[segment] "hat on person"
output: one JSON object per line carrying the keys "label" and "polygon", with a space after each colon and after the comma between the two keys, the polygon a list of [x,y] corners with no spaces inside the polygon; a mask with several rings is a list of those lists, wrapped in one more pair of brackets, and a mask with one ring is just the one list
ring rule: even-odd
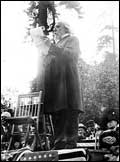
{"label": "hat on person", "polygon": [[80,123],[78,124],[78,128],[82,128],[86,130],[86,126],[84,124]]}
{"label": "hat on person", "polygon": [[88,120],[86,124],[87,124],[88,127],[93,127],[95,124],[94,120],[90,119],[92,120]]}
{"label": "hat on person", "polygon": [[1,117],[11,117],[11,114],[8,112],[3,112],[1,115]]}
{"label": "hat on person", "polygon": [[119,116],[119,111],[116,109],[109,109],[104,113],[104,117],[105,117],[107,122],[114,120],[118,122],[119,118],[118,114]]}
{"label": "hat on person", "polygon": [[101,127],[106,127],[107,123],[113,120],[119,122],[119,110],[117,109],[111,108],[109,109],[110,108],[106,109],[103,113],[103,115],[101,119]]}

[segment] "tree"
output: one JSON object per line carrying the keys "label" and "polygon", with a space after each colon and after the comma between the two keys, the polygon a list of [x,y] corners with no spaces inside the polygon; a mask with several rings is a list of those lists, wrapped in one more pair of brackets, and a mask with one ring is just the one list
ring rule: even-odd
{"label": "tree", "polygon": [[17,101],[18,97],[17,99],[19,92],[16,88],[10,87],[4,87],[6,88],[2,89],[1,98],[1,109],[7,109],[12,108],[10,109],[15,109],[17,105]]}
{"label": "tree", "polygon": [[81,62],[82,68],[80,66],[80,73],[82,73],[82,85],[83,93],[84,109],[84,113],[81,117],[80,115],[80,122],[86,123],[89,119],[92,119],[99,124],[101,119],[102,113],[102,107],[108,108],[113,108],[118,109],[119,107],[119,61],[117,60],[115,55],[111,53],[107,53],[105,56],[105,60],[102,63],[91,66],[92,65],[88,65],[84,62]]}
{"label": "tree", "polygon": [[82,8],[79,2],[75,1],[44,1],[29,1],[28,7],[25,11],[25,12],[28,16],[29,20],[29,25],[27,29],[27,33],[28,35],[30,34],[29,31],[31,27],[44,26],[45,28],[44,32],[46,33],[44,34],[49,34],[49,32],[52,32],[54,28],[55,23],[55,19],[59,17],[59,15],[56,10],[57,7],[59,6],[63,6],[63,5],[67,8],[71,10],[75,10],[77,13],[79,18],[83,18],[83,15]]}
{"label": "tree", "polygon": [[79,18],[83,18],[82,6],[80,5],[79,1],[60,1],[59,4],[60,5],[62,6],[63,5],[67,8],[73,10],[75,10],[77,13]]}
{"label": "tree", "polygon": [[104,62],[100,64],[100,70],[98,76],[99,74],[99,82],[97,83],[97,87],[96,87],[98,91],[97,101],[105,104],[103,105],[108,108],[118,108],[119,106],[119,63],[117,59],[116,61],[116,56],[113,54],[108,53],[105,58]]}
{"label": "tree", "polygon": [[[44,26],[45,28],[44,33],[47,35],[51,30],[52,32],[55,24],[55,18],[56,12],[55,8],[54,1],[30,1],[29,4],[29,6],[27,10],[25,10],[25,11],[29,18],[30,24],[30,26],[36,27],[39,26]],[[48,25],[47,19],[48,15],[52,15],[52,23]],[[30,29],[29,27],[28,29]]]}
{"label": "tree", "polygon": [[[83,97],[84,113],[84,114],[80,116],[80,122],[86,123],[89,119],[92,119],[99,124],[100,117],[102,112],[101,113],[101,108],[104,107],[108,108],[113,107],[118,108],[119,106],[119,63],[114,52],[113,51],[115,50],[110,51],[109,47],[114,45],[113,41],[114,39],[112,33],[113,33],[113,29],[111,25],[107,25],[106,27],[105,25],[98,40],[98,53],[102,52],[101,51],[105,53],[104,58],[105,56],[104,62],[100,63],[101,64],[90,65],[86,64],[83,60],[79,60],[79,72],[82,84]],[[57,6],[66,6],[64,7],[68,9],[73,10],[78,13],[79,19],[83,15],[81,11],[82,11],[82,7],[81,7],[79,2],[75,1],[76,2],[70,1],[54,1],[55,3],[55,11],[57,8]],[[55,18],[59,17],[59,15],[56,10],[56,14]],[[33,13],[34,8],[34,4],[32,10],[31,8],[31,13]],[[111,34],[107,33],[109,30]],[[36,82],[32,81],[35,83],[34,86],[36,85]],[[36,19],[32,18],[36,21]],[[45,16],[41,17],[44,18],[44,17]],[[114,30],[116,30],[115,27]],[[28,11],[29,12],[30,8]]]}
{"label": "tree", "polygon": [[98,43],[97,48],[98,53],[100,53],[102,50],[106,52],[104,53],[109,52],[110,52],[110,47],[112,47],[112,53],[116,54],[115,45],[115,32],[119,31],[118,30],[118,29],[116,26],[115,28],[112,22],[112,25],[105,25],[103,29],[102,28],[101,33],[104,33],[98,38],[97,43]]}
{"label": "tree", "polygon": [[118,32],[118,28],[113,25],[113,21],[111,20],[112,23],[104,26],[101,31],[101,35],[98,39],[98,43],[97,50],[99,54],[103,54],[104,56],[104,62],[102,62],[99,66],[98,77],[99,79],[97,83],[96,84],[97,93],[96,94],[96,99],[97,103],[102,104],[103,104],[103,106],[109,109],[112,108],[119,108],[119,62],[117,58],[117,52],[116,48],[117,44],[115,42],[116,39],[114,34]]}

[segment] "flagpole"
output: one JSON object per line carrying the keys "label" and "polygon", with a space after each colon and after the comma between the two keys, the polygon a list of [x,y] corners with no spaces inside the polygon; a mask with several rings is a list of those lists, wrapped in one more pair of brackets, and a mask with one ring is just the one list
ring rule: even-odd
{"label": "flagpole", "polygon": [[114,28],[113,19],[112,22],[112,32],[113,44],[113,54],[115,54],[115,39],[114,32]]}

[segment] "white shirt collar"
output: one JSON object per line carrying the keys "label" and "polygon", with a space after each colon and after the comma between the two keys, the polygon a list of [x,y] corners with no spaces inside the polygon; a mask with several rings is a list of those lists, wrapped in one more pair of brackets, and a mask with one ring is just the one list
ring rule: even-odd
{"label": "white shirt collar", "polygon": [[63,35],[62,35],[60,40],[57,40],[56,43],[60,42],[62,39],[70,35],[71,34],[67,33]]}
{"label": "white shirt collar", "polygon": [[63,35],[62,35],[61,39],[63,39],[65,37],[69,36],[71,34],[67,33]]}

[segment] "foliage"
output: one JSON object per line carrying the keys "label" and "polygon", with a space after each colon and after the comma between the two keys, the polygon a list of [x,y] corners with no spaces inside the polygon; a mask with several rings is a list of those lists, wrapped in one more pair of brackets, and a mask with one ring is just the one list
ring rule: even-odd
{"label": "foliage", "polygon": [[105,47],[107,47],[112,43],[113,39],[111,36],[108,35],[104,35],[100,37],[97,42],[98,42],[98,50],[100,51]]}
{"label": "foliage", "polygon": [[27,35],[31,34],[29,32],[29,31],[31,27],[44,26],[45,28],[45,34],[49,34],[49,32],[52,32],[54,28],[56,18],[60,17],[56,10],[57,7],[59,6],[63,6],[63,5],[67,8],[71,10],[73,10],[77,12],[79,18],[83,18],[83,15],[82,8],[79,2],[75,1],[44,1],[29,1],[28,7],[25,11],[26,15],[27,14],[29,21],[29,26],[27,28]]}
{"label": "foliage", "polygon": [[[113,23],[112,25],[105,25],[103,29],[101,29],[100,34],[101,32],[101,36],[98,38],[97,43],[97,50],[99,54],[101,51],[101,50],[106,49],[107,49],[107,52],[109,52],[109,48],[111,45],[114,49],[113,45],[114,47],[113,43],[114,45],[114,41],[115,37],[114,39],[114,33],[117,32],[118,32],[118,28],[114,26],[113,27]],[[107,32],[111,31],[110,32],[110,33]]]}
{"label": "foliage", "polygon": [[80,115],[80,122],[86,123],[88,120],[92,119],[96,121],[99,125],[101,119],[102,111],[102,107],[105,107],[109,109],[112,108],[118,109],[119,107],[119,62],[116,58],[116,56],[110,53],[107,53],[105,57],[105,58],[104,62],[103,62],[98,65],[91,66],[84,63],[83,65],[82,63],[82,72],[80,66],[80,73],[82,73],[82,82],[84,109],[84,114],[82,115]]}
{"label": "foliage", "polygon": [[77,13],[79,18],[83,18],[82,6],[80,5],[79,1],[60,1],[59,4],[60,6],[64,5],[66,8],[75,10]]}
{"label": "foliage", "polygon": [[[30,23],[29,25],[33,27],[42,26],[46,27],[45,28],[44,32],[46,33],[44,34],[48,34],[48,32],[53,31],[53,30],[55,23],[56,10],[55,9],[54,1],[31,1],[29,2],[29,6],[25,11],[25,13],[28,15]],[[48,16],[51,15],[52,15],[52,20],[51,24],[48,24]]]}
{"label": "foliage", "polygon": [[[97,47],[97,51],[100,55],[102,51],[104,55],[104,62],[100,63],[99,65],[95,65],[90,67],[88,65],[88,68],[86,72],[86,68],[83,67],[84,75],[83,77],[84,81],[84,86],[85,88],[83,89],[84,93],[84,106],[85,112],[81,119],[80,120],[84,122],[85,122],[90,119],[97,120],[95,121],[99,124],[102,114],[102,107],[104,107],[108,109],[112,108],[117,109],[119,108],[119,61],[116,56],[114,44],[114,35],[116,31],[117,33],[117,27],[114,27],[113,24],[111,25],[105,25],[103,29],[101,31],[101,35],[98,39],[97,41],[98,45]],[[112,52],[110,52],[110,48],[109,47],[113,48]]]}
{"label": "foliage", "polygon": [[[118,106],[119,98],[119,68],[118,64],[119,66],[118,60],[116,60],[116,56],[114,54],[108,53],[107,53],[104,63],[101,63],[101,71],[99,73],[99,77],[100,81],[99,85],[97,82],[97,87],[95,88],[100,89],[98,100],[100,102],[103,102],[105,107],[110,108],[118,108],[119,104]],[[100,100],[101,98],[101,101]]]}
{"label": "foliage", "polygon": [[[119,107],[118,96],[119,98],[118,84],[119,86],[118,79],[118,73],[119,71],[118,66],[118,62],[114,56],[108,50],[104,53],[106,53],[104,62],[98,65],[95,64],[94,66],[86,64],[81,58],[79,61],[79,70],[81,85],[81,89],[83,98],[84,114],[80,116],[80,122],[86,123],[87,121],[91,119],[95,120],[98,124],[102,113],[101,110],[102,107],[110,108],[111,107]],[[66,9],[68,9],[76,11],[80,19],[83,15],[82,11],[82,7],[81,7],[79,2],[75,1],[61,1],[57,2],[56,0],[55,8],[55,10],[57,6],[65,6]],[[106,47],[110,47],[108,46],[111,45],[113,39],[111,35],[100,33],[102,34],[100,38],[98,40],[98,52]],[[112,29],[110,25],[106,25],[102,31],[111,30]],[[33,2],[33,7],[30,3],[32,9],[27,10],[30,11],[31,15],[34,10],[34,4]],[[57,10],[56,12],[56,16],[60,16],[57,14]]]}
{"label": "foliage", "polygon": [[10,87],[4,87],[4,89],[2,89],[1,96],[1,110],[5,110],[12,109],[14,110],[15,109],[17,105],[17,101],[19,93],[19,92],[16,88]]}
{"label": "foliage", "polygon": [[10,100],[6,99],[4,95],[1,95],[1,111],[5,110],[9,108],[10,108]]}
{"label": "foliage", "polygon": [[111,25],[105,25],[103,29],[101,29],[101,32],[107,29],[108,30],[110,30],[115,29],[113,30],[118,31],[118,28]]}
{"label": "foliage", "polygon": [[[105,53],[105,61],[99,64],[91,65],[86,64],[83,60],[79,60],[79,72],[81,80],[81,87],[83,94],[83,98],[84,114],[80,115],[80,122],[86,123],[88,120],[92,119],[99,124],[99,122],[101,115],[101,109],[102,107],[111,108],[119,108],[119,62],[116,58],[115,54],[109,52],[111,51],[107,50]],[[46,20],[46,15],[42,16],[40,14],[41,18],[39,22],[39,6],[42,1],[29,1],[29,5],[26,11],[25,11],[29,18],[29,23],[28,30],[33,27],[36,27],[37,25],[41,25],[41,23],[47,27]],[[63,6],[64,6],[69,9],[74,10],[78,13],[79,18],[83,17],[82,11],[81,13],[82,8],[77,1],[59,1],[58,5]],[[99,37],[98,42],[98,52],[101,52],[101,50],[108,46],[112,43],[113,38],[111,35],[102,33],[101,37]],[[112,31],[112,26],[110,25],[106,25],[101,32],[108,30]],[[54,4],[56,5],[51,7],[53,7],[53,13],[55,14],[55,18],[56,17],[60,15],[57,15],[56,6],[58,4]],[[1,105],[2,107],[6,106],[6,102],[1,101]],[[49,16],[50,15],[52,13],[48,12]],[[53,2],[54,1],[50,1],[48,2]]]}

